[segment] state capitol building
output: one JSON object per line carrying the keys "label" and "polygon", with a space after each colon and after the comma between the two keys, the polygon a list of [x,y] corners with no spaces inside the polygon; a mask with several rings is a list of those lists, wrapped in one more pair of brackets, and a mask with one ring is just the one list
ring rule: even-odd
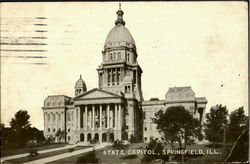
{"label": "state capitol building", "polygon": [[54,95],[48,96],[45,100],[42,108],[44,117],[44,136],[47,138],[53,138],[56,142],[60,142],[55,135],[58,131],[65,131],[66,142],[71,143],[81,142],[88,145],[92,139],[98,143],[117,140],[128,140],[133,137],[142,142],[149,142],[150,138],[161,139],[161,136],[156,129],[156,125],[152,120],[156,112],[160,110],[165,110],[170,106],[176,106],[183,105],[194,117],[199,119],[200,123],[203,124],[204,120],[207,101],[205,97],[195,97],[195,92],[189,87],[171,87],[167,92],[163,101],[156,98],[144,101],[141,87],[142,83],[141,78],[143,72],[137,60],[138,56],[134,39],[129,31],[125,26],[125,22],[123,19],[123,12],[120,7],[116,13],[117,19],[114,26],[108,34],[104,46],[102,53],[102,63],[97,67],[98,79],[98,87],[87,91],[87,87],[81,75],[74,88],[75,97],[70,97],[63,95]]}

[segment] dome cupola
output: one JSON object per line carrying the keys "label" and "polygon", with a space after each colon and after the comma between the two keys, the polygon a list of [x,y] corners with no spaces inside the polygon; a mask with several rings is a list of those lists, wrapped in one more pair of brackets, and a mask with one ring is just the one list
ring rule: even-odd
{"label": "dome cupola", "polygon": [[77,96],[81,94],[86,92],[87,90],[87,88],[85,82],[83,80],[81,75],[80,74],[80,79],[76,82],[75,87],[75,96]]}

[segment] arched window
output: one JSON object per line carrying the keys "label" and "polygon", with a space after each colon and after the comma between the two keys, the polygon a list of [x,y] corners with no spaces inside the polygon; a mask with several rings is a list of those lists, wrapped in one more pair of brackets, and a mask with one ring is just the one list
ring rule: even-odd
{"label": "arched window", "polygon": [[61,121],[61,114],[58,114],[58,121]]}
{"label": "arched window", "polygon": [[70,132],[70,128],[69,127],[68,132]]}
{"label": "arched window", "polygon": [[118,56],[118,60],[122,59],[121,58],[121,53],[119,51]]}
{"label": "arched window", "polygon": [[69,112],[67,113],[68,121],[71,121],[71,117]]}
{"label": "arched window", "polygon": [[50,120],[50,114],[48,114],[47,117],[48,123]]}
{"label": "arched window", "polygon": [[53,115],[53,121],[55,121],[55,117],[56,117],[54,113]]}
{"label": "arched window", "polygon": [[54,127],[53,132],[55,132],[56,131]]}
{"label": "arched window", "polygon": [[50,132],[50,128],[48,128],[48,132]]}

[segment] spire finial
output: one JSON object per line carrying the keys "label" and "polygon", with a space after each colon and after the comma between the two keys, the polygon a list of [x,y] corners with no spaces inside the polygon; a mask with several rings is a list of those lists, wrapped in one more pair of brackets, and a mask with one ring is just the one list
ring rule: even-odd
{"label": "spire finial", "polygon": [[80,73],[80,79],[82,79],[82,75]]}
{"label": "spire finial", "polygon": [[116,11],[117,16],[117,20],[115,21],[115,25],[125,25],[125,21],[123,19],[123,14],[124,14],[122,10],[121,9],[121,4],[119,1],[119,8],[117,12]]}

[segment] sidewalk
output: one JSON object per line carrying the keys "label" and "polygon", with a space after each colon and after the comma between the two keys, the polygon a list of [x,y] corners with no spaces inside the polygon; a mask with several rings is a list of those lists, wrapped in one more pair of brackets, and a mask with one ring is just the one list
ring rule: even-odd
{"label": "sidewalk", "polygon": [[42,164],[58,160],[69,157],[77,155],[84,153],[89,152],[93,150],[96,150],[101,149],[107,146],[109,144],[99,144],[101,145],[97,145],[93,147],[80,150],[79,150],[72,152],[65,153],[58,155],[50,157],[40,159],[32,161],[25,163],[23,164]]}
{"label": "sidewalk", "polygon": [[[44,150],[38,151],[39,154],[41,154],[55,151],[60,150],[71,148],[73,148],[77,146],[78,145],[65,145],[67,146],[57,148]],[[26,157],[30,154],[28,153],[23,153],[25,154],[20,154],[16,155],[8,156],[1,158],[1,164],[3,161],[10,160],[18,158]]]}

